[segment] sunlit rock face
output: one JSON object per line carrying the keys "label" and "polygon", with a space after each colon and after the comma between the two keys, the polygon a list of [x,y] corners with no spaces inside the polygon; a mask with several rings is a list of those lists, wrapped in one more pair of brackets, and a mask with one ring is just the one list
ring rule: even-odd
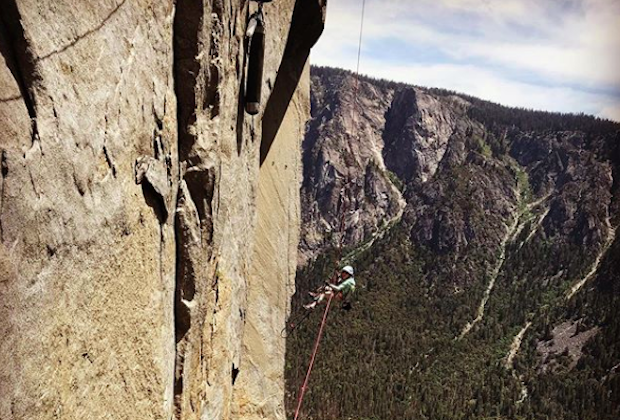
{"label": "sunlit rock face", "polygon": [[327,244],[336,244],[340,239],[340,226],[344,215],[344,242],[349,245],[357,244],[377,233],[400,215],[405,205],[401,193],[394,183],[395,178],[390,176],[383,155],[385,147],[384,139],[385,117],[394,98],[394,92],[361,80],[357,88],[355,77],[349,74],[315,73],[312,78],[312,119],[309,123],[303,146],[304,177],[302,191],[303,218],[299,259],[302,266],[320,253]]}
{"label": "sunlit rock face", "polygon": [[397,89],[384,83],[375,83],[365,78],[358,82],[353,74],[316,70],[312,79],[313,113],[304,144],[304,185],[302,197],[304,206],[300,260],[301,265],[317,255],[324,246],[339,236],[339,227],[342,211],[346,213],[345,244],[355,245],[379,234],[387,226],[401,217],[405,204],[401,187],[408,182],[423,184],[434,176],[447,151],[450,138],[456,130],[457,121],[467,110],[467,101],[455,97],[442,100],[421,89],[410,87]]}
{"label": "sunlit rock face", "polygon": [[0,153],[2,170],[0,194],[0,419],[282,419],[284,346],[279,337],[293,288],[299,225],[300,145],[309,109],[308,52],[323,29],[325,1],[284,0],[265,5],[266,48],[262,114],[253,118],[242,112],[248,44],[245,35],[248,16],[256,10],[256,3],[243,0],[157,1],[6,0],[0,6]]}

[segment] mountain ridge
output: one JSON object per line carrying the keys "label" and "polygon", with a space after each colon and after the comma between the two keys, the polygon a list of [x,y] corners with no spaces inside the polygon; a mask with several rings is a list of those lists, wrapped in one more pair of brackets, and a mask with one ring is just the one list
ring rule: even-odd
{"label": "mountain ridge", "polygon": [[327,71],[333,74],[340,75],[348,75],[354,77],[359,77],[360,81],[384,86],[395,89],[409,87],[427,91],[429,93],[439,96],[456,96],[472,103],[489,107],[498,107],[511,112],[518,112],[538,114],[546,116],[553,116],[561,118],[568,118],[573,117],[573,121],[588,119],[598,123],[602,123],[612,125],[619,125],[620,121],[616,121],[611,119],[581,112],[564,112],[515,106],[503,104],[490,100],[484,99],[465,93],[445,88],[417,85],[410,83],[391,80],[361,73],[356,76],[355,72],[345,69],[327,66],[313,65],[311,67],[313,73]]}

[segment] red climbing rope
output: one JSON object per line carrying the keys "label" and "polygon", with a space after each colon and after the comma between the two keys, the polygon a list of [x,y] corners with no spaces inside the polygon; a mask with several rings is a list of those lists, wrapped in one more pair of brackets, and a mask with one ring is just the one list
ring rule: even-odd
{"label": "red climbing rope", "polygon": [[[326,306],[315,343],[306,375],[302,386],[299,392],[297,407],[295,413],[294,420],[298,420],[306,391],[322,337],[328,314],[331,306],[331,302],[334,295],[330,293]],[[346,191],[346,185],[351,181],[347,176],[347,181],[343,186],[341,193],[342,202],[339,209],[341,216],[339,230],[341,235],[339,240],[337,252],[334,259],[334,263],[335,269],[333,279],[337,279],[340,262],[345,235],[345,218],[347,210],[347,204],[345,195]],[[365,7],[366,0],[362,0],[362,10],[359,39],[355,85],[354,92],[354,106],[361,116],[361,112],[358,103],[359,75],[363,30]]]}
{"label": "red climbing rope", "polygon": [[328,299],[318,334],[315,343],[310,362],[306,376],[303,384],[300,390],[300,394],[298,398],[298,402],[295,414],[294,420],[298,419],[303,401],[304,396],[306,391],[310,376],[314,363],[322,336],[328,313],[330,308],[331,302],[333,295],[330,295]]}

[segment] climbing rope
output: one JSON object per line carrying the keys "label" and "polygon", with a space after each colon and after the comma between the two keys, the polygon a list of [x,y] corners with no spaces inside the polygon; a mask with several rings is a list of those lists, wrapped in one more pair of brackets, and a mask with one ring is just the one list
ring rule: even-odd
{"label": "climbing rope", "polygon": [[312,312],[313,311],[306,311],[294,318],[289,320],[287,324],[282,330],[280,334],[282,338],[287,338],[296,331],[296,330],[304,321],[308,319]]}
{"label": "climbing rope", "polygon": [[356,72],[355,74],[356,78],[354,99],[354,103],[357,107],[359,76],[360,69],[361,51],[363,35],[364,22],[365,8],[365,4],[366,0],[362,0],[362,13],[361,18],[360,29],[358,49],[357,61]]}
{"label": "climbing rope", "polygon": [[300,393],[298,398],[298,402],[295,414],[294,420],[298,419],[303,401],[304,396],[306,391],[310,376],[318,351],[319,346],[323,333],[324,328],[327,318],[328,313],[330,308],[333,295],[330,295],[326,304],[326,306],[320,326],[319,332],[316,339],[310,362],[308,368],[304,382],[300,390]]}
{"label": "climbing rope", "polygon": [[[365,6],[366,0],[362,0],[362,10],[360,26],[359,38],[357,58],[357,62],[355,74],[354,97],[354,112],[358,113],[358,118],[361,118],[361,108],[359,105],[359,87],[361,54],[363,35],[365,11]],[[358,129],[357,134],[357,141],[359,142],[360,138]]]}
{"label": "climbing rope", "polygon": [[[352,182],[348,174],[347,178],[342,188],[340,196],[342,200],[338,210],[341,214],[341,217],[339,231],[341,235],[334,261],[335,272],[334,273],[334,278],[338,275],[337,271],[340,263],[345,236],[345,218],[348,208],[346,197],[346,187]],[[362,0],[362,7],[359,36],[354,90],[354,111],[358,113],[358,118],[361,118],[361,110],[358,99],[359,95],[359,80],[362,45],[365,13],[365,6],[366,0]],[[360,140],[359,130],[357,130],[357,140]]]}
{"label": "climbing rope", "polygon": [[[331,302],[334,295],[330,293],[326,306],[314,346],[306,375],[299,394],[294,420],[298,420],[306,391],[322,337],[328,314],[331,306]],[[346,198],[346,186],[351,182],[348,175],[347,180],[342,187],[340,195],[341,199],[338,210],[341,216],[339,230],[340,236],[336,253],[334,259],[334,272],[333,279],[337,279],[340,262],[346,232],[345,229],[345,218],[348,208],[348,204]],[[364,22],[365,8],[366,0],[362,0],[362,9],[357,59],[357,64],[355,76],[354,99],[354,107],[360,117],[361,111],[358,102],[359,80],[359,75]],[[359,131],[358,133],[358,142],[359,140]]]}

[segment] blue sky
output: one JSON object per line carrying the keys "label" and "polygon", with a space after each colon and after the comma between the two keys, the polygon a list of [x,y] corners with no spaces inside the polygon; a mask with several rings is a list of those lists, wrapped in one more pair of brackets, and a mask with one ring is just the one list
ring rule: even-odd
{"label": "blue sky", "polygon": [[[447,88],[507,105],[562,112],[582,112],[620,121],[620,0],[367,0],[360,73],[425,86]],[[333,66],[355,70],[362,0],[328,0],[327,22],[324,34],[312,51],[311,60],[313,64]]]}

